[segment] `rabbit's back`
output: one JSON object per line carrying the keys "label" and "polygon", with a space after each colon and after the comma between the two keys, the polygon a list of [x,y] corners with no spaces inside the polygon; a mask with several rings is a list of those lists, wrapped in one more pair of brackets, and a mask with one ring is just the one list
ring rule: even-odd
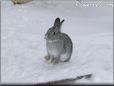
{"label": "rabbit's back", "polygon": [[72,41],[68,35],[64,33],[61,33],[61,37],[64,41],[65,44],[70,46],[71,44],[72,46]]}
{"label": "rabbit's back", "polygon": [[68,58],[70,59],[73,49],[73,45],[72,41],[68,35],[64,33],[60,34],[63,36],[61,36],[64,41],[64,51],[65,51],[61,56],[61,60],[64,60]]}

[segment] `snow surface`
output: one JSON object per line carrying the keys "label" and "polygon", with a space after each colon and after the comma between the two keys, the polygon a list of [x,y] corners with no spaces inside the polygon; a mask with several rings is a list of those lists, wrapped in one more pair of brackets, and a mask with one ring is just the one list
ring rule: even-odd
{"label": "snow surface", "polygon": [[[70,78],[91,73],[94,76],[89,80],[85,80],[83,79],[76,82],[77,83],[113,83],[113,28],[113,8],[111,7],[78,7],[74,5],[76,4],[70,3],[44,3],[36,1],[21,5],[13,5],[11,1],[7,0],[2,0],[1,5],[1,82],[4,83],[35,83],[44,82],[52,80],[57,80],[61,79]],[[56,65],[48,64],[44,61],[44,56],[47,54],[46,49],[44,35],[48,29],[49,28],[53,25],[54,20],[56,17],[60,17],[61,19],[65,19],[65,21],[62,27],[62,31],[68,34],[71,38],[73,42],[73,53],[70,62],[66,63],[61,63]]]}

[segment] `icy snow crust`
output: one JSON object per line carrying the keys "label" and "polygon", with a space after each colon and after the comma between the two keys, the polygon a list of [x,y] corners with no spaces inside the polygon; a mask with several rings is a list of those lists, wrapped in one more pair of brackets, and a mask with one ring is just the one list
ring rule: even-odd
{"label": "icy snow crust", "polygon": [[[50,4],[39,2],[37,0],[26,4],[20,5],[16,5],[14,6],[11,1],[6,0],[2,0],[1,5],[1,60],[1,82],[4,83],[34,83],[45,82],[53,80],[56,80],[68,78],[73,78],[80,75],[83,75],[91,73],[94,76],[89,80],[83,80],[83,79],[76,82],[77,83],[112,83],[113,81],[113,30],[112,17],[113,19],[112,7],[102,7],[98,8],[94,7],[76,7],[75,4],[71,3],[54,3]],[[53,24],[54,20],[56,17],[60,17],[61,19],[65,19],[65,21],[62,27],[62,32],[64,32],[68,34],[71,38],[73,42],[73,53],[70,62],[66,63],[61,63],[56,65],[48,64],[44,61],[44,56],[47,54],[46,49],[44,36],[46,32]]]}

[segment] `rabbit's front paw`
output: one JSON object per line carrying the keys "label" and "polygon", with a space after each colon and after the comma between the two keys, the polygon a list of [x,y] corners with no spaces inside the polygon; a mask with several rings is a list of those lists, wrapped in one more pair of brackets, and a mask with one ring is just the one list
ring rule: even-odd
{"label": "rabbit's front paw", "polygon": [[54,65],[59,63],[59,58],[53,58],[52,62]]}
{"label": "rabbit's front paw", "polygon": [[47,62],[50,58],[49,56],[48,56],[46,56],[44,57]]}
{"label": "rabbit's front paw", "polygon": [[46,56],[44,57],[46,62],[50,64],[51,62],[52,64],[52,59],[48,56]]}

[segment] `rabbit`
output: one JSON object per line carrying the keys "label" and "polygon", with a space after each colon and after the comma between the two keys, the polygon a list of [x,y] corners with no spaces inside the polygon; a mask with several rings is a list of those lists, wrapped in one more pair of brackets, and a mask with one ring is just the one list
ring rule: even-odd
{"label": "rabbit", "polygon": [[73,45],[72,41],[68,35],[64,33],[61,32],[61,28],[62,24],[64,21],[65,20],[60,21],[60,18],[56,18],[54,24],[51,28],[49,28],[45,35],[46,42],[46,46],[48,55],[46,56],[45,57],[46,61],[50,62],[51,63],[56,64],[60,62],[68,62],[70,60],[72,53],[73,49]]}

